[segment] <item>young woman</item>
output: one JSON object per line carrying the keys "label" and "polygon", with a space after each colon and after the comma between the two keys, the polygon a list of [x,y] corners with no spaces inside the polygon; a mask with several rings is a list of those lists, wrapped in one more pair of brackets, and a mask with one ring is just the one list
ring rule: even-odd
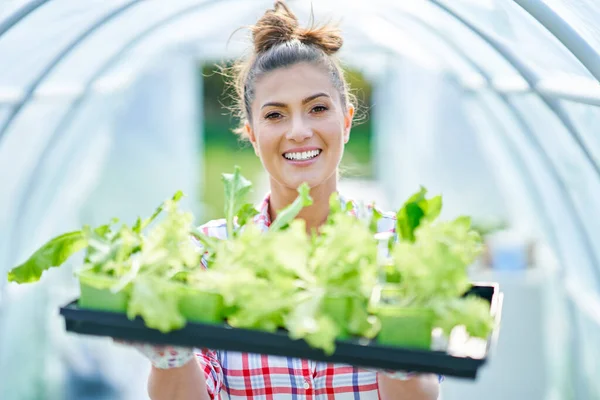
{"label": "young woman", "polygon": [[[277,213],[296,198],[298,186],[305,181],[309,183],[314,204],[303,210],[299,217],[305,220],[308,229],[318,228],[327,218],[329,210],[328,199],[338,188],[337,170],[350,134],[354,113],[344,75],[333,55],[342,47],[342,39],[338,31],[328,26],[306,29],[299,27],[297,17],[279,0],[273,10],[268,10],[252,28],[254,47],[252,56],[238,65],[236,80],[240,116],[243,123],[238,132],[250,141],[269,176],[270,191],[254,221],[266,230]],[[430,374],[396,374],[362,369],[350,366],[275,356],[220,351],[173,348],[158,348],[148,345],[137,346],[152,361],[148,387],[152,400],[233,398],[238,399],[342,399],[430,400],[438,398],[438,377]],[[220,221],[212,221],[202,227],[207,234],[220,237],[225,236],[225,225]],[[393,228],[393,220],[383,219],[381,229]]]}

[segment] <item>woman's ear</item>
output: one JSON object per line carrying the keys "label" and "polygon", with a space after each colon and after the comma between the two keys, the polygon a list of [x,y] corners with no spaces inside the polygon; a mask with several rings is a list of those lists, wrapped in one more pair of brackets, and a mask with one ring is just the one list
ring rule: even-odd
{"label": "woman's ear", "polygon": [[244,133],[251,143],[257,156],[259,155],[256,140],[256,138],[251,126],[247,120],[244,124]]}
{"label": "woman's ear", "polygon": [[350,104],[349,104],[347,108],[347,111],[344,117],[344,143],[347,143],[349,141],[351,128],[352,128],[352,124],[355,111],[354,105]]}

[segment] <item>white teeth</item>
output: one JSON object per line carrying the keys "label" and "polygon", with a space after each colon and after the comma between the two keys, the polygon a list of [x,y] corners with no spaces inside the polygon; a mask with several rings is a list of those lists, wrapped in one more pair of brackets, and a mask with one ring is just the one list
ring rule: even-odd
{"label": "white teeth", "polygon": [[319,155],[321,151],[322,150],[312,150],[310,151],[301,152],[285,153],[284,156],[285,158],[291,160],[300,160],[298,161],[307,160],[313,158]]}

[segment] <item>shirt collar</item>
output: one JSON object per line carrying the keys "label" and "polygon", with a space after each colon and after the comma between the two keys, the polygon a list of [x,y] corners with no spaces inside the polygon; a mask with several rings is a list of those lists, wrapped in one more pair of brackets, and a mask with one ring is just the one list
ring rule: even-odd
{"label": "shirt collar", "polygon": [[263,200],[256,207],[258,213],[253,219],[253,223],[258,226],[266,230],[271,224],[271,221],[269,213],[270,193],[267,193]]}

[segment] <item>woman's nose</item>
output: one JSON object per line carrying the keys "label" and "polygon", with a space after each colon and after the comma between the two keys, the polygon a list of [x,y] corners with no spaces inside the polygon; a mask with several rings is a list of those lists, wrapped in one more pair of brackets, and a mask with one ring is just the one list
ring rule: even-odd
{"label": "woman's nose", "polygon": [[296,117],[292,119],[292,124],[289,131],[288,130],[287,138],[294,141],[298,142],[302,142],[309,138],[313,135],[312,129],[305,119],[301,117]]}

